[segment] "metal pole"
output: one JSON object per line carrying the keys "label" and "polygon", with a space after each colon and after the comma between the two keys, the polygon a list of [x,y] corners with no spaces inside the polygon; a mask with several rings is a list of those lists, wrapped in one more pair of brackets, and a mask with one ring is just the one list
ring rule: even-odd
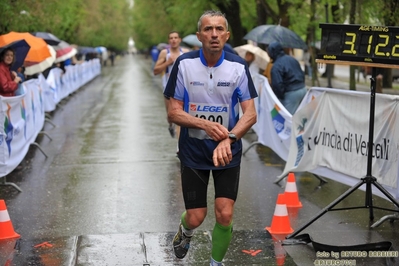
{"label": "metal pole", "polygon": [[[327,87],[332,88],[331,78],[332,76],[332,67],[334,67],[330,64],[326,64],[326,68],[327,78],[328,83]],[[326,19],[326,23],[329,23],[328,8],[328,3],[325,4]]]}

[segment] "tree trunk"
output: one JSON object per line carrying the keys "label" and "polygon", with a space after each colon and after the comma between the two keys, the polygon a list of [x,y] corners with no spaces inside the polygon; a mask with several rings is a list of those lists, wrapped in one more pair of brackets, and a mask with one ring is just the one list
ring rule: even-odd
{"label": "tree trunk", "polygon": [[266,13],[260,0],[256,0],[256,4],[257,18],[257,26],[265,24],[267,20],[267,13]]}
{"label": "tree trunk", "polygon": [[214,1],[214,4],[219,8],[221,12],[225,13],[227,19],[229,23],[229,27],[231,32],[232,38],[229,40],[232,40],[231,44],[233,47],[241,45],[245,43],[244,36],[243,32],[244,33],[240,17],[240,6],[237,0],[231,0],[226,3],[221,3],[218,1]]}

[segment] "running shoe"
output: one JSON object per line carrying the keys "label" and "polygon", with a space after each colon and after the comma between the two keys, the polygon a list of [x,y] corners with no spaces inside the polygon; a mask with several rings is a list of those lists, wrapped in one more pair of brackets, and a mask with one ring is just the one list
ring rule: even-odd
{"label": "running shoe", "polygon": [[174,237],[173,242],[173,248],[175,256],[180,259],[183,259],[186,255],[190,247],[191,236],[187,236],[182,232],[183,225],[180,223],[178,232],[176,234]]}

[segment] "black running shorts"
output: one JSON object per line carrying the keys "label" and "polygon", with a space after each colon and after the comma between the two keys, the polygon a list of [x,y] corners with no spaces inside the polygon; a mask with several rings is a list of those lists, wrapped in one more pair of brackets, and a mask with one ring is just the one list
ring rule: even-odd
{"label": "black running shorts", "polygon": [[[186,209],[202,208],[207,207],[207,198],[208,184],[210,176],[210,170],[199,170],[190,168],[183,165],[181,167],[181,172],[182,190]],[[212,174],[214,182],[215,192],[215,198],[223,197],[231,199],[235,201],[237,197],[239,184],[240,170],[240,165],[235,167],[219,170],[212,170]]]}

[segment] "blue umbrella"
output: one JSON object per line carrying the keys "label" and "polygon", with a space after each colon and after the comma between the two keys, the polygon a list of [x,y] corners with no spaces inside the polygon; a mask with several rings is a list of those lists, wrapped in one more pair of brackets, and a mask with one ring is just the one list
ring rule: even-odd
{"label": "blue umbrella", "polygon": [[273,25],[261,25],[254,28],[246,34],[243,38],[243,39],[258,42],[260,35],[261,37],[263,33],[272,26],[275,26]]}
{"label": "blue umbrella", "polygon": [[95,48],[97,52],[98,53],[102,54],[103,53],[107,53],[107,48],[102,46],[97,46],[99,47],[95,47]]}
{"label": "blue umbrella", "polygon": [[306,43],[294,32],[291,30],[283,26],[279,25],[274,25],[276,26],[271,26],[266,29],[258,38],[258,43],[267,44],[267,45],[274,42],[279,42],[282,46],[284,48],[291,48],[306,49],[307,47]]}
{"label": "blue umbrella", "polygon": [[13,42],[1,47],[0,48],[0,55],[5,49],[10,48],[15,52],[15,61],[11,67],[11,69],[15,71],[23,65],[26,57],[30,49],[30,47],[28,43],[24,40],[20,40]]}

